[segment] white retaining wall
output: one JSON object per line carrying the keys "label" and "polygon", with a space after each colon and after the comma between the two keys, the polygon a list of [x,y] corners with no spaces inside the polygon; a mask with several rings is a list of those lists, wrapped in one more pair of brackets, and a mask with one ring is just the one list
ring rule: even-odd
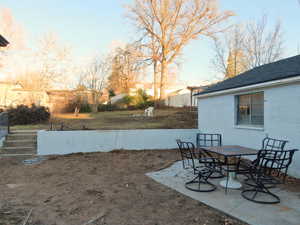
{"label": "white retaining wall", "polygon": [[148,129],[144,130],[108,130],[86,131],[38,131],[37,150],[39,155],[63,154],[67,154],[79,152],[106,152],[118,149],[134,150],[153,149],[172,149],[177,148],[176,139],[178,138],[187,141],[191,141],[195,143],[196,137],[196,133],[200,131],[196,129]]}
{"label": "white retaining wall", "polygon": [[[235,144],[260,149],[262,144],[262,139],[267,136],[279,139],[290,140],[285,148],[290,149],[295,148],[300,150],[300,83],[294,83],[296,84],[254,90],[251,92],[264,91],[264,127],[261,129],[257,129],[249,127],[240,127],[235,125],[235,95],[241,94],[243,93],[237,93],[199,99],[198,102],[198,126],[202,132],[211,133],[221,133],[223,137],[223,144],[228,145]],[[300,151],[295,153],[295,155],[289,173],[293,176],[300,177]]]}

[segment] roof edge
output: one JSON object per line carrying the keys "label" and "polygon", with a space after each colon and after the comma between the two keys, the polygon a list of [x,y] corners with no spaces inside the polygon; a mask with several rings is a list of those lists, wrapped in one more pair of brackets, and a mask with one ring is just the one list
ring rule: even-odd
{"label": "roof edge", "polygon": [[277,80],[269,81],[261,83],[250,85],[234,88],[222,90],[204,94],[196,94],[194,95],[198,98],[206,98],[216,96],[229,94],[237,92],[251,90],[251,89],[264,88],[270,87],[283,85],[292,83],[296,82],[300,82],[300,75],[298,75],[290,78],[286,78]]}

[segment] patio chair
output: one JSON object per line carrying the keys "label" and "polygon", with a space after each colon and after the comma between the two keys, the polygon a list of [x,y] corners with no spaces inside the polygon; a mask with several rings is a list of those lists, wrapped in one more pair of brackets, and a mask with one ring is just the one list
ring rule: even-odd
{"label": "patio chair", "polygon": [[284,150],[284,148],[285,146],[288,141],[286,140],[281,140],[267,137],[263,139],[262,144],[262,150],[275,150],[280,151]]}
{"label": "patio chair", "polygon": [[224,177],[223,171],[222,168],[222,163],[219,158],[215,157],[212,156],[212,154],[204,150],[203,147],[208,147],[221,146],[222,144],[222,138],[221,134],[198,133],[196,137],[196,143],[199,156],[199,163],[204,165],[213,169],[213,172],[210,178],[220,178]]}
{"label": "patio chair", "polygon": [[206,167],[200,166],[202,165],[197,166],[197,160],[195,152],[195,147],[193,143],[191,142],[185,142],[178,140],[177,141],[177,142],[181,155],[184,159],[188,159],[191,164],[194,174],[196,175],[192,180],[185,183],[185,187],[190,190],[198,192],[210,192],[215,190],[216,186],[208,181],[209,178],[213,172],[212,168]]}
{"label": "patio chair", "polygon": [[145,117],[153,117],[154,111],[154,107],[147,107],[149,108],[145,109],[144,114]]}
{"label": "patio chair", "polygon": [[280,150],[282,151],[274,150],[260,150],[258,154],[257,160],[255,162],[250,168],[250,177],[254,184],[249,189],[245,189],[241,194],[246,199],[257,203],[268,204],[275,204],[280,202],[280,198],[269,190],[270,187],[266,186],[269,184],[273,185],[273,178],[270,173],[271,170],[283,171],[286,174],[291,163],[296,149],[291,150]]}
{"label": "patio chair", "polygon": [[[281,153],[279,152],[283,151],[285,146],[288,141],[286,140],[281,140],[268,137],[264,138],[262,142],[262,146],[261,150],[271,150],[273,151],[268,154],[272,154],[276,153],[276,157],[280,157]],[[274,168],[270,168],[269,171],[270,179],[272,179],[272,183],[271,180],[266,183],[268,184],[266,184],[268,188],[275,187],[276,184],[285,183],[286,173],[278,170],[274,170]],[[247,179],[244,180],[245,184],[251,186],[255,185],[248,175],[249,173],[249,168],[253,165],[255,164],[257,159],[256,159],[249,164],[249,163],[245,163],[245,162],[238,165],[238,174],[242,174],[247,176]],[[282,175],[283,175],[283,177],[282,181],[278,178]],[[240,160],[240,162],[244,162],[242,161]],[[271,173],[273,173],[272,175],[271,177]]]}
{"label": "patio chair", "polygon": [[189,151],[185,151],[184,147],[183,146],[185,142],[184,142],[179,139],[176,140],[178,147],[179,151],[181,156],[183,169],[193,169],[193,159],[197,157],[194,151],[194,149],[189,149]]}

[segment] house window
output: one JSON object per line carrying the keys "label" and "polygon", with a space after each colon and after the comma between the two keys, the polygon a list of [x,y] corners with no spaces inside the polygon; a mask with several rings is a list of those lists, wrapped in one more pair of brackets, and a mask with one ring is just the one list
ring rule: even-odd
{"label": "house window", "polygon": [[241,95],[236,96],[237,102],[237,115],[236,124],[239,125],[245,125],[258,127],[262,127],[264,124],[264,94],[263,92],[259,92],[257,93]]}

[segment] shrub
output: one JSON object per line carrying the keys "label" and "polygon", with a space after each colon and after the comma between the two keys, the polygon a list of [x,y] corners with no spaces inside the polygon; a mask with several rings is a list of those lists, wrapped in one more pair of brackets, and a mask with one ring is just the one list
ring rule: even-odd
{"label": "shrub", "polygon": [[15,108],[10,108],[8,109],[10,125],[20,125],[33,124],[48,121],[50,117],[49,109],[45,107],[41,106],[37,106],[33,104],[31,107],[29,107],[25,105],[20,105]]}
{"label": "shrub", "polygon": [[116,96],[116,95],[113,89],[111,89],[107,92],[109,92],[109,99],[112,97]]}
{"label": "shrub", "polygon": [[131,96],[127,95],[113,104],[108,104],[104,105],[104,104],[98,106],[98,112],[106,111],[123,110],[125,109],[130,110],[144,109],[151,106],[154,106],[154,102],[151,98],[151,96],[147,95],[147,94],[144,90],[140,89],[136,92],[138,93],[134,96]]}
{"label": "shrub", "polygon": [[118,110],[118,107],[116,105],[108,104],[101,104],[99,105],[98,106],[98,112],[112,111],[117,110]]}
{"label": "shrub", "polygon": [[138,93],[134,96],[134,104],[137,109],[144,109],[150,106],[154,106],[154,101],[150,100],[150,96],[148,95],[147,94],[144,90],[140,89],[136,92]]}
{"label": "shrub", "polygon": [[130,105],[133,103],[134,99],[132,96],[127,95],[121,100],[120,104],[122,104],[128,107]]}
{"label": "shrub", "polygon": [[81,104],[80,109],[80,113],[91,113],[92,112],[92,108],[90,104],[86,103],[85,104]]}

